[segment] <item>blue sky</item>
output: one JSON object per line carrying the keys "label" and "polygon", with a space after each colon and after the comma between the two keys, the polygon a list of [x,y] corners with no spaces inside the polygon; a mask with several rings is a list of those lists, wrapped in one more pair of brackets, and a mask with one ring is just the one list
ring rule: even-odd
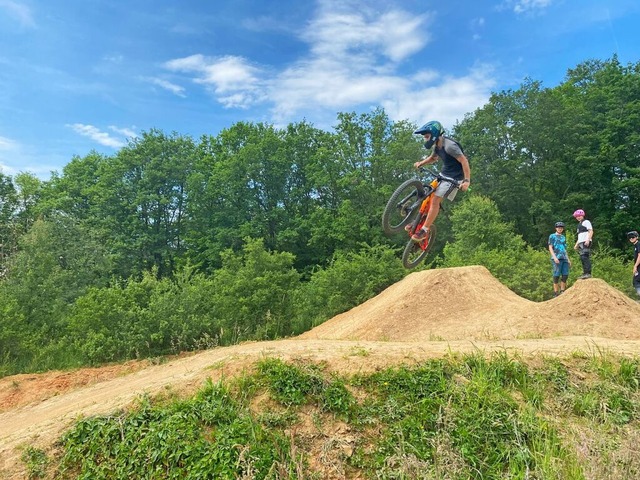
{"label": "blue sky", "polygon": [[392,120],[408,120],[417,124],[436,118],[448,127],[487,102],[491,92],[518,88],[527,76],[550,88],[564,81],[567,70],[588,59],[609,60],[615,53],[623,64],[640,61],[640,2],[636,0],[402,0],[261,0],[0,0],[0,170],[9,176],[25,170],[47,180],[51,171],[60,171],[75,155],[83,157],[93,150],[111,156],[131,138],[153,128],[189,136],[214,135],[240,121],[264,122],[280,126],[305,120],[319,128],[332,129],[338,112],[365,112],[382,106]]}

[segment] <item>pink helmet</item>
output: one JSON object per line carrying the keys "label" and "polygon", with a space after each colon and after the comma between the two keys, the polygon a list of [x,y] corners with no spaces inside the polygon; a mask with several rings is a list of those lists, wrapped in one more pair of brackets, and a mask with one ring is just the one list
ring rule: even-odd
{"label": "pink helmet", "polygon": [[585,216],[585,214],[584,210],[580,209],[578,209],[573,213],[573,217],[584,216]]}

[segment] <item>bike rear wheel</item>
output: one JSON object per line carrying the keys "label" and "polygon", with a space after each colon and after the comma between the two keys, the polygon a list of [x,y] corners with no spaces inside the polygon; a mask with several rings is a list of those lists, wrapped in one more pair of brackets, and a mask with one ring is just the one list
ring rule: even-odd
{"label": "bike rear wheel", "polygon": [[409,240],[403,252],[402,259],[403,266],[408,269],[413,269],[424,260],[432,247],[435,240],[437,231],[435,225],[432,225],[429,230],[429,234],[428,238],[420,242],[414,242],[413,240]]}
{"label": "bike rear wheel", "polygon": [[386,234],[393,234],[401,232],[408,223],[414,219],[425,196],[425,189],[423,183],[417,179],[410,179],[401,184],[392,194],[384,210],[382,217],[382,228]]}

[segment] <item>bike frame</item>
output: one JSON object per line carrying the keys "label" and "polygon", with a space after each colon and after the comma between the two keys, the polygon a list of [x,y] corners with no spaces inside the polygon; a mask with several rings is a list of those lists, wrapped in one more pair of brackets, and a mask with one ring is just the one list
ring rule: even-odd
{"label": "bike frame", "polygon": [[[440,177],[436,176],[431,182],[425,185],[429,191],[423,201],[419,210],[419,214],[416,218],[412,227],[407,231],[410,237],[417,231],[422,228],[426,220],[434,193],[441,181]],[[420,249],[425,250],[428,245],[428,239],[419,242]]]}

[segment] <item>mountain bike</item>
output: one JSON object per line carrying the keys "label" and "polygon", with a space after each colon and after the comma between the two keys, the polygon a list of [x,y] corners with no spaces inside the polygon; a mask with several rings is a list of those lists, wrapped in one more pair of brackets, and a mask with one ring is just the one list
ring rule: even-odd
{"label": "mountain bike", "polygon": [[435,240],[437,232],[436,225],[431,225],[428,237],[421,241],[417,242],[411,239],[412,235],[422,228],[426,220],[434,193],[439,184],[444,180],[452,182],[457,185],[458,181],[423,168],[419,169],[421,178],[412,178],[401,184],[393,193],[387,203],[382,216],[382,226],[385,233],[391,235],[406,231],[410,238],[406,245],[402,255],[403,266],[408,269],[414,268],[425,259]]}

